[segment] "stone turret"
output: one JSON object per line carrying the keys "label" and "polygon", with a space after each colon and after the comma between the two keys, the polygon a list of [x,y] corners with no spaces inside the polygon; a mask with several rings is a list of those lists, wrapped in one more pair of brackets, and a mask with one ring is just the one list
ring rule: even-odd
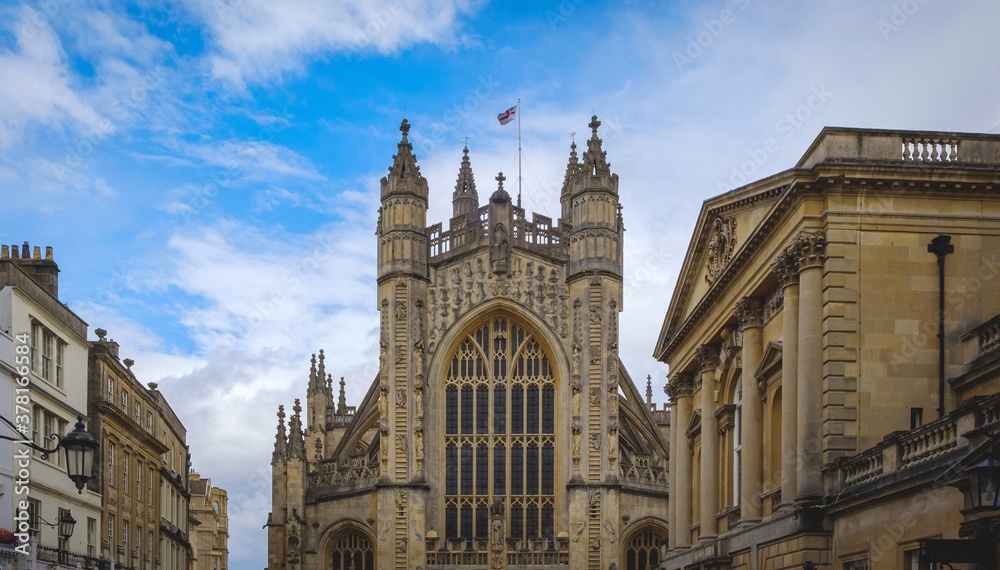
{"label": "stone turret", "polygon": [[469,159],[469,150],[467,146],[463,149],[463,156],[453,197],[453,217],[475,217],[479,207],[478,195],[470,160]]}
{"label": "stone turret", "polygon": [[284,525],[286,520],[287,504],[287,476],[286,472],[287,450],[287,439],[284,406],[279,404],[277,415],[278,421],[274,447],[272,455],[272,505],[267,524],[269,548],[269,568],[280,568],[285,559],[285,542]]}
{"label": "stone turret", "polygon": [[318,362],[315,353],[312,357],[307,395],[307,407],[308,429],[312,436],[327,430],[327,411],[331,402],[331,395],[328,389],[324,350],[320,349]]}
{"label": "stone turret", "polygon": [[572,212],[572,229],[570,235],[570,277],[595,272],[615,276],[620,283],[622,272],[622,238],[623,230],[620,217],[618,197],[618,175],[612,173],[597,130],[601,124],[595,115],[589,125],[592,133],[578,169],[572,176],[567,170]]}
{"label": "stone turret", "polygon": [[400,127],[402,137],[388,175],[381,180],[381,206],[377,233],[379,241],[378,256],[378,281],[393,276],[402,275],[427,277],[427,240],[425,231],[428,200],[428,183],[421,174],[412,151],[412,144],[408,141],[409,123],[405,118]]}

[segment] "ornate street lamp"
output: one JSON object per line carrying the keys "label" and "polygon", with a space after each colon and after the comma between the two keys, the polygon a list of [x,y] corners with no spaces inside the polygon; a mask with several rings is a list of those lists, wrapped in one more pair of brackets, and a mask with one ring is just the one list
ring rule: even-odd
{"label": "ornate street lamp", "polygon": [[71,511],[67,510],[58,522],[58,531],[61,538],[61,547],[58,554],[61,563],[65,564],[68,558],[68,550],[69,540],[73,533],[75,527],[76,521],[71,515]]}
{"label": "ornate street lamp", "polygon": [[1000,508],[1000,460],[994,457],[992,442],[990,452],[985,459],[976,464],[965,469],[969,487],[970,507],[974,511],[994,510]]}
{"label": "ornate street lamp", "polygon": [[[51,437],[57,440],[56,446],[51,449],[47,449],[29,440],[0,435],[0,439],[17,442],[40,452],[42,459],[48,459],[49,454],[56,453],[61,448],[65,449],[68,476],[75,484],[80,494],[92,476],[94,457],[99,444],[92,435],[88,433],[83,423],[83,416],[79,415],[73,431],[63,437],[53,433]],[[23,426],[16,425],[6,418],[0,415],[0,421],[17,433],[22,433]]]}

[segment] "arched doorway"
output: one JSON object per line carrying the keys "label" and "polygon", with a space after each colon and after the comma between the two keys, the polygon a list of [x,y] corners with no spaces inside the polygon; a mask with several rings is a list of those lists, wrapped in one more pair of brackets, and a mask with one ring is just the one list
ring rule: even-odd
{"label": "arched doorway", "polygon": [[660,561],[661,547],[667,543],[667,533],[655,526],[650,525],[642,528],[634,533],[625,545],[624,560],[624,570],[650,570],[658,567]]}
{"label": "arched doorway", "polygon": [[375,570],[375,554],[373,542],[368,535],[352,527],[347,527],[337,532],[328,542],[330,570]]}

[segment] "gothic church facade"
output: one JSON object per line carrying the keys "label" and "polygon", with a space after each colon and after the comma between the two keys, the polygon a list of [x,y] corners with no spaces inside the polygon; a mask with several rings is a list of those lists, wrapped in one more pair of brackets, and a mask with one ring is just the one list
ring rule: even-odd
{"label": "gothic church facade", "polygon": [[610,169],[594,117],[582,157],[572,145],[561,195],[561,217],[556,222],[535,213],[530,220],[503,187],[502,173],[485,206],[480,203],[467,148],[463,153],[449,226],[425,225],[430,190],[412,152],[406,119],[401,125],[402,139],[381,188],[378,242],[379,371],[359,406],[347,406],[342,378],[337,399],[322,350],[310,369],[305,416],[297,399],[288,422],[281,407],[273,457],[272,511],[268,520],[269,569],[552,568],[644,568],[656,565],[667,542],[668,413],[643,398],[618,357],[622,283],[623,224],[616,175]]}

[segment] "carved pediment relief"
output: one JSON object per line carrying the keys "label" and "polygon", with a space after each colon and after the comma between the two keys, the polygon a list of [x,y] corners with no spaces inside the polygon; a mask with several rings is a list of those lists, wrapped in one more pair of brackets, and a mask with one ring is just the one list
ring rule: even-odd
{"label": "carved pediment relief", "polygon": [[711,227],[706,257],[706,267],[707,273],[705,278],[710,285],[718,278],[728,265],[736,249],[737,242],[736,237],[736,220],[732,217],[716,217]]}

